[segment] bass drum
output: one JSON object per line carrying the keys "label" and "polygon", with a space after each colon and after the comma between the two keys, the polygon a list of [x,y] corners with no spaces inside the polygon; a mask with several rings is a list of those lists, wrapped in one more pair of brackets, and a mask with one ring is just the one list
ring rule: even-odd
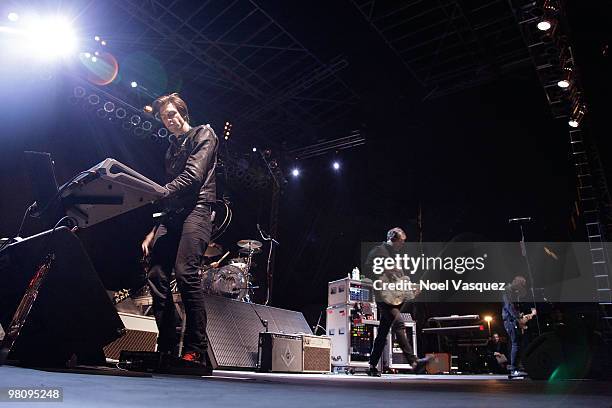
{"label": "bass drum", "polygon": [[207,270],[202,273],[202,283],[204,291],[210,294],[226,297],[239,300],[243,300],[248,295],[247,280],[242,270],[234,265],[227,265],[219,268],[212,268]]}
{"label": "bass drum", "polygon": [[217,240],[227,229],[231,223],[233,214],[230,206],[230,202],[226,199],[218,200],[211,205],[212,215],[212,226],[211,241],[213,242]]}

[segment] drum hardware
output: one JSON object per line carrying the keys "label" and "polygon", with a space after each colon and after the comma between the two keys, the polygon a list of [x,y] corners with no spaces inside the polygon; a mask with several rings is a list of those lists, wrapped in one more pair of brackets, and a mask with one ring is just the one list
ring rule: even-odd
{"label": "drum hardware", "polygon": [[223,252],[223,247],[220,245],[213,242],[211,242],[208,246],[204,254],[204,257],[209,258],[215,257],[221,255]]}
{"label": "drum hardware", "polygon": [[263,305],[268,305],[270,300],[271,292],[272,276],[272,272],[270,269],[272,257],[273,245],[279,245],[279,242],[270,235],[265,233],[261,228],[259,224],[257,224],[257,229],[261,236],[264,241],[270,241],[270,246],[269,251],[266,268],[267,288],[266,299]]}
{"label": "drum hardware", "polygon": [[253,254],[257,254],[261,253],[261,248],[255,248],[251,249],[245,248],[241,248],[239,251],[240,254],[247,254],[251,253]]}
{"label": "drum hardware", "polygon": [[260,241],[245,239],[246,240],[242,240],[238,241],[237,245],[241,248],[249,250],[260,249],[263,245]]}

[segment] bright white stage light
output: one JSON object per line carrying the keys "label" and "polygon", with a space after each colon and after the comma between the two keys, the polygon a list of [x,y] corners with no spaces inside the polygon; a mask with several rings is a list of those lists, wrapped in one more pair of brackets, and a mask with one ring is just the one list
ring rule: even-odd
{"label": "bright white stage light", "polygon": [[338,161],[334,161],[332,165],[333,169],[335,170],[339,170],[340,168],[340,163]]}
{"label": "bright white stage light", "polygon": [[256,152],[257,150],[256,146],[255,148],[254,146],[252,149],[253,152]]}
{"label": "bright white stage light", "polygon": [[558,81],[557,85],[561,88],[568,88],[570,85],[569,81],[564,79],[565,80],[562,80]]}
{"label": "bright white stage light", "polygon": [[299,169],[295,168],[294,168],[291,173],[292,173],[293,177],[297,177],[301,174],[300,173]]}
{"label": "bright white stage light", "polygon": [[32,52],[36,55],[47,57],[67,56],[71,54],[75,51],[77,44],[77,39],[73,29],[66,18],[57,17],[34,20],[30,22],[27,32],[30,47]]}
{"label": "bright white stage light", "polygon": [[138,85],[136,81],[132,81],[130,85],[131,85],[132,88],[136,88]]}
{"label": "bright white stage light", "polygon": [[96,35],[95,37],[94,35],[94,40],[96,41],[100,41],[100,37]]}
{"label": "bright white stage light", "polygon": [[550,29],[551,28],[551,24],[549,21],[545,20],[542,20],[544,21],[540,21],[537,25],[537,28],[542,31],[546,31]]}
{"label": "bright white stage light", "polygon": [[577,128],[579,125],[578,121],[574,119],[572,119],[568,121],[569,126],[575,128]]}
{"label": "bright white stage light", "polygon": [[97,62],[97,57],[93,56],[92,58],[91,56],[91,61],[93,62]]}
{"label": "bright white stage light", "polygon": [[8,15],[8,20],[12,22],[15,22],[19,20],[19,16],[18,14],[14,12],[10,12]]}

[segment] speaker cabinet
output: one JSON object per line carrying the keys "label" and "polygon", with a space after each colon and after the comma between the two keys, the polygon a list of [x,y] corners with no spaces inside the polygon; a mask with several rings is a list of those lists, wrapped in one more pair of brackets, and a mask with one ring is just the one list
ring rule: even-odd
{"label": "speaker cabinet", "polygon": [[30,281],[46,255],[52,251],[55,257],[38,293],[27,320],[8,357],[9,361],[18,360],[21,365],[42,367],[61,366],[75,353],[80,363],[104,363],[103,347],[120,337],[125,327],[119,317],[78,237],[67,228],[61,227],[53,231],[49,230],[9,245],[0,252],[0,323],[6,332]]}
{"label": "speaker cabinet", "polygon": [[302,339],[300,335],[289,335],[269,332],[267,333],[260,333],[259,338],[259,370],[265,372],[303,372]]}
{"label": "speaker cabinet", "polygon": [[311,334],[312,332],[302,313],[278,308],[239,301],[218,296],[205,295],[205,305],[207,316],[207,333],[209,348],[209,356],[214,367],[226,369],[256,368],[258,363],[258,348],[259,334],[265,330],[262,320],[266,321],[270,332],[285,334],[289,335],[301,333]]}
{"label": "speaker cabinet", "polygon": [[322,373],[331,371],[331,339],[328,337],[324,337],[309,335],[302,335],[303,368],[303,372],[310,373]]}
{"label": "speaker cabinet", "polygon": [[123,336],[104,347],[104,354],[107,359],[119,361],[121,352],[124,351],[147,351],[152,352],[156,350],[158,331],[154,317],[118,312],[119,315],[126,329],[125,333]]}

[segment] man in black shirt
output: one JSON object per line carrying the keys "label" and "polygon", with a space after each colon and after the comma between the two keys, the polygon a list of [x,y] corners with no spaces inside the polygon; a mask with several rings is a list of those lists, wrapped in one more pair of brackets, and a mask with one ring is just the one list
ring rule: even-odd
{"label": "man in black shirt", "polygon": [[216,199],[215,170],[217,158],[218,139],[210,125],[192,127],[189,123],[188,109],[184,101],[176,93],[158,98],[153,105],[154,111],[159,114],[164,124],[171,133],[170,144],[165,157],[165,167],[167,179],[166,192],[163,202],[167,217],[148,234],[142,244],[143,253],[151,258],[148,280],[153,299],[153,309],[159,331],[158,351],[172,354],[178,342],[176,315],[170,284],[173,269],[185,311],[186,322],[182,360],[205,364],[207,359],[206,316],[199,272],[202,257],[210,240],[212,230],[211,205]]}
{"label": "man in black shirt", "polygon": [[[388,299],[383,290],[375,290],[374,291],[380,322],[369,360],[369,368],[366,373],[371,376],[380,376],[377,366],[383,351],[389,331],[392,328],[398,342],[407,360],[415,369],[428,361],[426,359],[419,359],[414,354],[413,348],[408,339],[401,312],[405,304],[403,301],[398,304],[389,304]],[[374,258],[383,258],[394,257],[401,252],[406,240],[406,233],[400,228],[396,227],[388,231],[387,236],[387,241],[373,248],[368,255],[365,264],[365,272],[374,280],[381,279],[382,275],[375,276],[373,272]]]}

